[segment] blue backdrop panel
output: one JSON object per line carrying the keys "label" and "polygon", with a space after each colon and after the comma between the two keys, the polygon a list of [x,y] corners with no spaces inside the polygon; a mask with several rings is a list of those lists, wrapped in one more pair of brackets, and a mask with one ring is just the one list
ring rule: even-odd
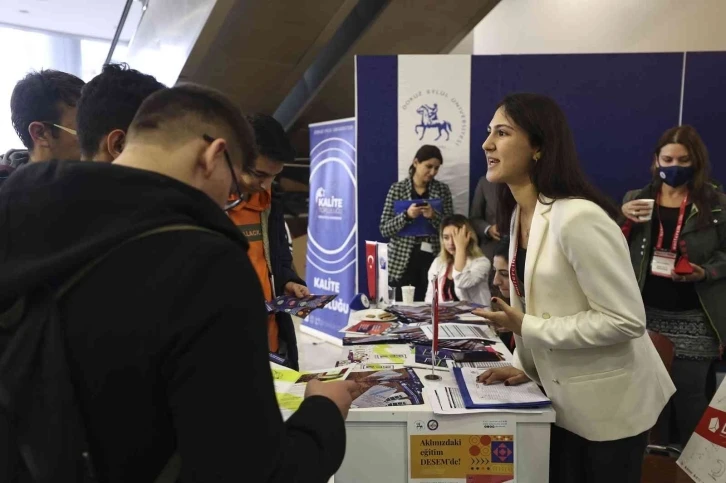
{"label": "blue backdrop panel", "polygon": [[[548,95],[554,98],[564,110],[574,134],[579,154],[586,172],[597,186],[619,202],[626,191],[643,186],[650,178],[649,170],[653,147],[664,130],[678,124],[682,63],[682,53],[665,54],[598,54],[501,56],[501,66],[495,71],[499,79],[499,90],[502,95],[511,92],[534,92]],[[487,118],[486,112],[492,112],[492,106],[472,105],[472,113]],[[484,81],[472,79],[473,86]]]}
{"label": "blue backdrop panel", "polygon": [[360,56],[356,58],[357,64],[357,87],[356,114],[359,143],[357,147],[358,153],[358,240],[359,286],[366,287],[365,240],[385,241],[380,235],[379,224],[385,199],[390,185],[397,180],[398,163],[397,75],[398,65],[396,56]]}
{"label": "blue backdrop panel", "polygon": [[683,116],[682,123],[693,125],[702,137],[708,149],[713,170],[713,177],[722,183],[726,182],[726,144],[724,144],[724,132],[726,128],[726,52],[699,52],[687,54],[684,95]]}
{"label": "blue backdrop panel", "polygon": [[487,128],[494,112],[495,107],[503,96],[500,89],[499,69],[501,56],[471,56],[471,105],[470,164],[470,205],[478,182],[481,177],[486,175],[486,163],[482,146],[487,136]]}

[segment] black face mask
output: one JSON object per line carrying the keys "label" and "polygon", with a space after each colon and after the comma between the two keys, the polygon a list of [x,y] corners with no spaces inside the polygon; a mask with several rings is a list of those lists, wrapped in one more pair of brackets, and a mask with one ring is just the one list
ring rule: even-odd
{"label": "black face mask", "polygon": [[668,185],[675,188],[679,187],[691,181],[696,173],[692,166],[687,167],[675,166],[664,167],[658,166],[658,175],[663,182]]}

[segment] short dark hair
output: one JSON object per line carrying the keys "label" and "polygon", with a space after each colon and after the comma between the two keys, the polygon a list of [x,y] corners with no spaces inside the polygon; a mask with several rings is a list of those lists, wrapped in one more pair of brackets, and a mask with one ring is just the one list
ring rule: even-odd
{"label": "short dark hair", "polygon": [[[439,148],[435,146],[431,145],[424,145],[419,148],[414,157],[417,161],[422,162],[431,159],[437,159],[443,164],[444,160],[441,152]],[[411,166],[409,168],[409,176],[413,176],[415,172],[415,167],[412,162]]]}
{"label": "short dark hair", "polygon": [[[538,193],[553,200],[568,198],[582,198],[593,202],[601,207],[611,218],[616,219],[619,213],[612,201],[603,194],[590,183],[581,168],[573,135],[563,111],[554,100],[544,95],[528,93],[517,93],[506,96],[496,108],[503,108],[504,114],[527,134],[531,146],[539,150],[540,156],[538,161],[531,160],[529,172],[531,181]],[[498,187],[498,196],[499,200],[497,222],[498,227],[509,227],[516,202],[507,185],[502,183]]]}
{"label": "short dark hair", "polygon": [[[18,82],[13,90],[10,103],[12,124],[17,134],[27,149],[32,150],[34,145],[28,129],[31,122],[41,122],[60,123],[62,104],[72,107],[76,106],[84,83],[81,79],[71,74],[55,70],[42,70],[38,72],[31,72]],[[56,135],[57,129],[53,127],[52,132]]]}
{"label": "short dark hair", "polygon": [[500,241],[496,244],[494,248],[493,257],[499,256],[503,258],[508,261],[509,259],[509,255],[510,237],[507,235],[501,237]]}
{"label": "short dark hair", "polygon": [[201,124],[210,124],[226,131],[225,136],[233,136],[234,139],[228,139],[230,143],[236,142],[241,155],[243,169],[251,167],[257,155],[257,151],[253,129],[238,108],[222,93],[211,88],[191,83],[182,83],[156,92],[148,97],[139,108],[132,122],[128,133],[131,137],[162,129],[169,130],[169,142],[176,142],[181,135],[196,136],[200,138],[205,134],[221,136],[212,132],[196,132],[196,129],[205,129]]}
{"label": "short dark hair", "polygon": [[108,64],[103,67],[102,72],[86,84],[81,91],[81,96],[78,102],[77,127],[81,153],[85,157],[91,157],[97,153],[101,140],[110,132],[117,129],[127,131],[137,111],[143,100],[153,93],[166,87],[151,76],[130,68],[125,64]]}
{"label": "short dark hair", "polygon": [[284,163],[294,161],[295,157],[295,151],[281,124],[274,117],[264,114],[258,113],[251,115],[247,115],[246,118],[251,125],[254,131],[259,155],[264,156],[273,161]]}

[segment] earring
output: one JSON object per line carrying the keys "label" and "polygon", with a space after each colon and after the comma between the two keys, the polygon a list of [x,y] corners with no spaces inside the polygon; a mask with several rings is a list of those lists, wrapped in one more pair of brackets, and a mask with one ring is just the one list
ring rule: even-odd
{"label": "earring", "polygon": [[541,152],[536,152],[533,157],[534,161],[539,161],[541,157]]}

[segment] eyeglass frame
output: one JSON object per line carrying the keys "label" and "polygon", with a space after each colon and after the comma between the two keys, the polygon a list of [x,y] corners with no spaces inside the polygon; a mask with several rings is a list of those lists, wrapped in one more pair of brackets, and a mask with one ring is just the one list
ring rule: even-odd
{"label": "eyeglass frame", "polygon": [[50,125],[57,128],[62,130],[72,135],[78,137],[77,130],[75,130],[58,124],[48,121],[40,121],[41,123]]}
{"label": "eyeglass frame", "polygon": [[[230,171],[235,189],[237,193],[237,199],[228,203],[223,207],[224,211],[228,211],[238,206],[243,201],[243,197],[231,159],[227,149],[225,148],[223,152],[226,162]],[[218,139],[206,134],[202,134],[203,139],[210,144]]]}

